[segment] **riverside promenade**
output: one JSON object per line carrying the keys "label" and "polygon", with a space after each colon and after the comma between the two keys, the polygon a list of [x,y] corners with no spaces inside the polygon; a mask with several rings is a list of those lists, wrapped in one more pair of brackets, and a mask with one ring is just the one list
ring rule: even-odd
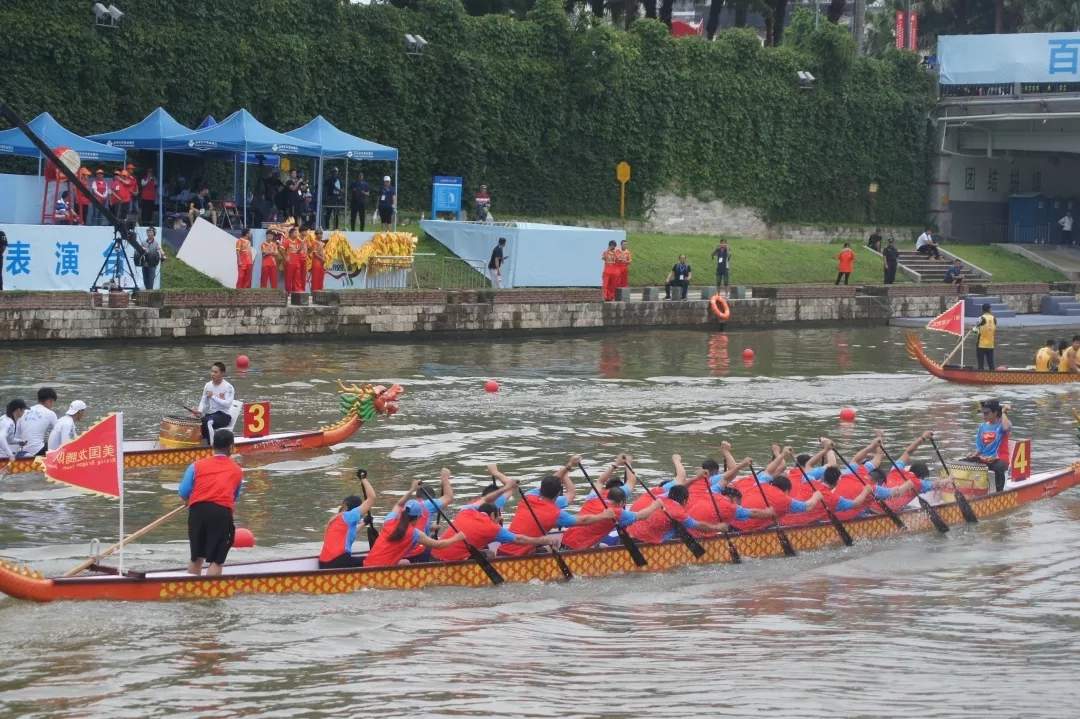
{"label": "riverside promenade", "polygon": [[[347,290],[288,296],[281,290],[189,290],[116,293],[112,298],[83,292],[0,292],[0,341],[108,340],[293,336],[390,337],[585,330],[610,330],[657,327],[696,327],[728,330],[799,326],[885,325],[899,318],[929,317],[943,311],[958,299],[952,286],[901,284],[885,286],[789,285],[741,287],[742,299],[730,299],[731,318],[722,325],[713,315],[699,288],[696,300],[602,302],[599,289],[426,290]],[[1080,282],[971,285],[971,293],[997,295],[1018,314],[1036,314],[1047,294],[1077,294]]]}

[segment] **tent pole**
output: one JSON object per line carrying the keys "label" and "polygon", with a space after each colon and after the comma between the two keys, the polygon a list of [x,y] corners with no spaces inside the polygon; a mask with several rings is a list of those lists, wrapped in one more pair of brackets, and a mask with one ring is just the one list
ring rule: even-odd
{"label": "tent pole", "polygon": [[394,166],[394,198],[395,196],[393,222],[392,228],[396,233],[398,220],[397,205],[400,198],[400,188],[398,184],[399,180],[399,166],[397,157],[395,157]]}
{"label": "tent pole", "polygon": [[248,227],[247,185],[247,165],[246,161],[247,153],[247,146],[245,142],[244,147],[243,166],[243,214],[241,222],[241,227]]}
{"label": "tent pole", "polygon": [[159,230],[158,234],[159,238],[159,242],[163,242],[164,236],[163,232],[164,228],[164,156],[163,143],[159,144],[158,183],[158,198]]}
{"label": "tent pole", "polygon": [[321,151],[317,164],[317,179],[318,183],[316,197],[316,216],[315,227],[319,229],[325,229],[322,224],[323,220],[323,187],[324,159]]}

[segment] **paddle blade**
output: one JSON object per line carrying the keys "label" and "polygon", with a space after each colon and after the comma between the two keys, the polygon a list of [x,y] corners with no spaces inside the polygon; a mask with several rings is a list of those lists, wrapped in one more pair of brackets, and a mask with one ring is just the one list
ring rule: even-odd
{"label": "paddle blade", "polygon": [[940,516],[936,510],[922,496],[918,496],[919,504],[929,517],[933,525],[938,532],[943,534],[949,531],[949,527]]}
{"label": "paddle blade", "polygon": [[965,521],[970,524],[978,523],[978,518],[970,504],[959,488],[954,485],[955,497],[962,515]]}
{"label": "paddle blade", "polygon": [[636,543],[624,528],[617,527],[618,536],[627,550],[636,566],[643,567],[647,565],[647,561]]}
{"label": "paddle blade", "polygon": [[549,549],[560,569],[562,573],[564,580],[568,581],[573,579],[574,575],[567,564],[559,551],[552,545]]}
{"label": "paddle blade", "polygon": [[504,578],[492,564],[485,554],[468,542],[466,546],[472,559],[476,562],[488,577],[495,587],[505,582]]}
{"label": "paddle blade", "polygon": [[878,502],[885,515],[899,528],[906,529],[906,525],[903,521],[894,511],[889,505],[879,498]]}
{"label": "paddle blade", "polygon": [[742,564],[741,556],[734,543],[726,533],[725,538],[727,542],[731,563],[736,564]]}
{"label": "paddle blade", "polygon": [[853,540],[846,528],[843,524],[827,506],[826,508],[826,512],[835,530],[841,539],[845,546],[853,546]]}
{"label": "paddle blade", "polygon": [[700,558],[705,554],[705,550],[697,540],[689,532],[683,523],[672,519],[672,524],[677,536],[682,540],[695,558]]}
{"label": "paddle blade", "polygon": [[777,529],[776,533],[784,553],[786,556],[791,557],[796,556],[796,552],[793,547],[788,537],[784,531],[780,529]]}

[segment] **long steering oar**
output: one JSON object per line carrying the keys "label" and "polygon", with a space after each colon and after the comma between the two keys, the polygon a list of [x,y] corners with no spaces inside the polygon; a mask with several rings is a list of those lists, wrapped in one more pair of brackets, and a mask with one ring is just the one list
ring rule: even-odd
{"label": "long steering oar", "polygon": [[[899,528],[906,529],[905,523],[885,501],[877,497],[872,494],[885,515]],[[868,486],[865,480],[833,446],[833,450],[836,454],[837,458],[848,468],[849,472],[855,476],[864,486]]]}
{"label": "long steering oar", "polygon": [[929,439],[942,466],[951,481],[958,506],[965,521],[972,524],[977,523],[978,519],[976,514],[970,505],[967,499],[956,484],[952,477],[951,473],[932,435]]}
{"label": "long steering oar", "polygon": [[[548,549],[562,573],[564,580],[570,581],[574,576],[572,572],[559,551],[554,545],[549,545]],[[527,500],[526,496],[519,485],[517,489],[520,499],[520,504],[525,506],[531,515],[541,536],[545,533],[542,525],[534,510]]]}
{"label": "long steering oar", "polygon": [[[847,546],[853,546],[853,540],[846,528],[829,507],[823,496],[822,505],[831,523],[844,544]],[[801,465],[795,464],[805,480],[813,489],[814,486],[809,477]]]}
{"label": "long steering oar", "polygon": [[[726,541],[729,551],[730,559],[733,564],[741,564],[741,557],[728,532],[724,530],[721,534]],[[717,519],[717,523],[723,524],[718,505],[713,491],[711,487],[711,478],[707,477],[705,479],[707,488]]]}
{"label": "long steering oar", "polygon": [[[647,561],[640,549],[624,527],[620,525],[617,516],[615,519],[615,528],[620,539],[636,566],[643,567],[647,565]],[[579,462],[578,465],[594,492],[600,500],[605,510],[610,508],[604,496],[600,491],[589,475],[583,464]]]}
{"label": "long steering oar", "polygon": [[[375,529],[372,515],[370,510],[363,516],[363,522],[366,526],[369,548],[373,547],[379,536],[379,532]],[[356,475],[360,483],[360,489],[362,500],[367,501],[366,491],[364,488],[363,481],[367,476],[367,471],[363,469],[357,469]]]}
{"label": "long steering oar", "polygon": [[[471,557],[480,567],[495,586],[500,585],[505,581],[503,577],[491,563],[487,556],[470,542],[466,537],[463,541]],[[451,530],[458,534],[461,534],[425,486],[420,485],[419,489],[427,499],[431,501],[439,515],[443,517],[446,521]]]}
{"label": "long steering oar", "polygon": [[128,535],[119,542],[109,547],[98,555],[87,560],[63,574],[64,578],[74,576],[91,567],[101,558],[111,555],[130,543],[140,538],[149,532],[172,518],[188,507],[185,503],[177,507],[140,529]]}
{"label": "long steering oar", "polygon": [[[668,518],[676,534],[687,547],[695,558],[699,558],[704,555],[706,550],[701,545],[689,532],[683,523],[671,516],[671,515],[661,501],[661,509]],[[628,463],[626,468],[635,474],[638,481],[649,495],[655,500],[660,499],[652,494],[651,490],[642,478]]]}
{"label": "long steering oar", "polygon": [[[775,528],[776,534],[785,555],[790,557],[796,555],[796,552],[791,544],[789,539],[779,523],[779,517],[775,517]],[[751,463],[749,467],[752,474],[759,492],[764,502],[766,508],[772,508],[760,482],[758,474]]]}
{"label": "long steering oar", "polygon": [[[920,493],[916,490],[915,495],[922,509],[925,511],[933,525],[938,532],[943,534],[949,531],[949,525],[942,520],[939,514]],[[902,471],[883,445],[879,445],[886,457],[896,470],[903,476]]]}

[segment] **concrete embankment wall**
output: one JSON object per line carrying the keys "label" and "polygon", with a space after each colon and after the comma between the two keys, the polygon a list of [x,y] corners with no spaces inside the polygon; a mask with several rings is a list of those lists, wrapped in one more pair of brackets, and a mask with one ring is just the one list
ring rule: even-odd
{"label": "concrete embankment wall", "polygon": [[[165,291],[136,293],[128,307],[100,307],[103,298],[80,292],[0,293],[0,341],[23,341],[280,336],[392,337],[413,334],[431,334],[665,327],[720,327],[705,300],[603,303],[597,289],[522,289],[493,291],[389,290],[352,290],[315,293],[310,305],[306,296],[296,298],[300,303],[286,304],[286,293],[276,290],[214,291]],[[955,293],[938,286],[897,285],[886,287],[785,286],[752,288],[753,299],[730,300],[732,316],[725,329],[778,327],[809,324],[885,323],[893,316],[926,316],[941,312],[956,300]],[[1037,312],[1042,297],[1051,289],[1044,284],[981,287],[976,291],[1001,295],[1019,312]]]}

